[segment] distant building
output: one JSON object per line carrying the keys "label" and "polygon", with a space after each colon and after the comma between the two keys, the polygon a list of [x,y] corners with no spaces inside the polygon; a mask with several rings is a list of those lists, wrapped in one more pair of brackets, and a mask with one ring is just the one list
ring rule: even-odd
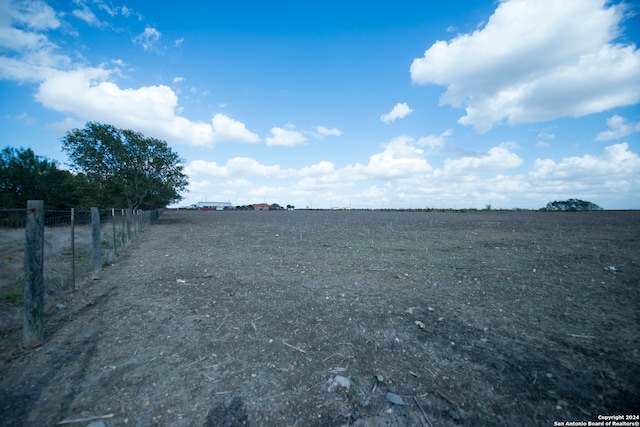
{"label": "distant building", "polygon": [[264,204],[264,203],[262,204],[254,204],[252,205],[255,210],[270,210],[271,208],[272,207],[268,204]]}
{"label": "distant building", "polygon": [[229,202],[198,202],[196,207],[200,210],[215,210],[234,209],[233,205]]}

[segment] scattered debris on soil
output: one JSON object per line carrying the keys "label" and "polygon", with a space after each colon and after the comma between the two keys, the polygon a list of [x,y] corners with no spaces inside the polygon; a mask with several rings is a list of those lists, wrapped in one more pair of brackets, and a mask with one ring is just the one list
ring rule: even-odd
{"label": "scattered debris on soil", "polygon": [[480,426],[552,426],[554,421],[593,421],[599,415],[640,413],[640,212],[604,212],[572,213],[508,212],[449,213],[431,212],[298,211],[232,212],[167,211],[108,267],[73,294],[51,293],[45,319],[46,342],[31,350],[20,349],[21,325],[3,326],[0,350],[0,426],[75,424],[83,426],[272,426]]}

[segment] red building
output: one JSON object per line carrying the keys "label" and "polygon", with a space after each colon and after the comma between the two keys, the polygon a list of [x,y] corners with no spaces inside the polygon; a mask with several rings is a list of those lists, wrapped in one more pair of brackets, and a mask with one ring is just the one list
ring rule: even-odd
{"label": "red building", "polygon": [[270,210],[270,205],[266,204],[254,204],[252,205],[254,209],[255,210]]}

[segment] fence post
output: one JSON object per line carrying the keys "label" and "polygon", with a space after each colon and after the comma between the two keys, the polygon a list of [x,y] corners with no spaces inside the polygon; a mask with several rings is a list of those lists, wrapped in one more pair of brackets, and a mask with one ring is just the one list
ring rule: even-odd
{"label": "fence post", "polygon": [[100,222],[99,212],[97,207],[91,207],[92,236],[93,250],[93,266],[94,272],[99,272],[102,268],[101,239]]}
{"label": "fence post", "polygon": [[131,209],[126,209],[126,214],[125,212],[126,218],[126,239],[127,243],[130,242],[131,238]]}
{"label": "fence post", "polygon": [[76,277],[75,254],[75,209],[71,207],[71,258],[72,288],[76,290]]}
{"label": "fence post", "polygon": [[115,257],[117,254],[117,242],[116,238],[115,209],[112,209],[111,215],[112,215],[111,219],[112,219],[113,242],[113,251]]}
{"label": "fence post", "polygon": [[44,337],[43,323],[44,289],[43,277],[44,245],[44,202],[40,200],[28,200],[27,205],[27,215],[25,248],[24,306],[23,341],[24,347],[32,347],[43,341]]}

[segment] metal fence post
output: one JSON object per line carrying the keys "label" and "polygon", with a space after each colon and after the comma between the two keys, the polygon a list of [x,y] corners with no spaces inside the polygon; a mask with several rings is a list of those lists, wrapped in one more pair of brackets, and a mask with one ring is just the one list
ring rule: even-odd
{"label": "metal fence post", "polygon": [[93,250],[93,266],[94,272],[99,272],[102,268],[101,238],[100,225],[100,221],[99,212],[97,207],[91,207],[92,236]]}
{"label": "metal fence post", "polygon": [[43,318],[44,298],[43,266],[44,256],[44,202],[40,200],[29,200],[27,204],[27,216],[25,246],[24,307],[23,340],[24,347],[33,347],[44,340]]}

